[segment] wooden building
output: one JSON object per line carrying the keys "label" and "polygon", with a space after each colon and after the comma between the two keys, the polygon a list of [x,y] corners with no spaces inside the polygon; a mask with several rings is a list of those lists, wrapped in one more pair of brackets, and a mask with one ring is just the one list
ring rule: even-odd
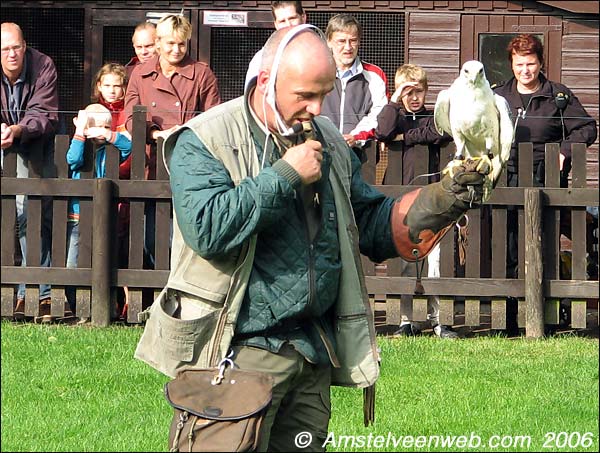
{"label": "wooden building", "polygon": [[[510,0],[506,1],[342,0],[304,0],[309,22],[324,29],[331,15],[344,11],[354,13],[364,26],[365,33],[360,52],[361,57],[384,68],[391,86],[396,67],[404,63],[417,63],[428,70],[430,82],[429,105],[433,104],[438,92],[453,82],[463,61],[478,59],[483,60],[490,82],[497,82],[511,75],[504,50],[507,41],[516,34],[527,32],[536,34],[544,41],[547,64],[546,73],[551,80],[562,82],[574,91],[588,111],[598,122],[599,108],[599,4],[595,1],[548,1]],[[184,12],[191,20],[194,27],[190,50],[192,57],[209,62],[218,78],[223,99],[228,100],[241,95],[247,65],[254,53],[262,46],[273,29],[269,0],[159,1],[23,1],[5,0],[0,13],[0,19],[20,24],[30,45],[53,57],[59,70],[61,103],[66,125],[70,125],[73,114],[89,100],[91,76],[106,61],[125,63],[132,57],[131,36],[136,23],[165,14]],[[598,142],[588,150],[588,185],[598,187]]]}
{"label": "wooden building", "polygon": [[[15,178],[16,157],[10,152],[4,160],[2,192],[0,311],[4,317],[13,315],[14,285],[27,283],[26,315],[38,314],[38,283],[52,283],[53,313],[63,314],[63,286],[78,285],[78,316],[89,317],[101,326],[109,322],[109,292],[118,286],[129,286],[128,322],[138,322],[137,314],[143,309],[143,288],[159,292],[167,280],[169,261],[170,188],[167,173],[159,157],[156,181],[144,181],[145,109],[139,106],[133,129],[132,180],[120,180],[116,153],[107,153],[107,179],[93,180],[91,166],[80,181],[68,180],[65,156],[70,136],[58,135],[55,158],[59,179]],[[414,278],[401,276],[400,259],[386,261],[385,276],[368,259],[363,261],[367,287],[377,314],[385,310],[385,325],[399,325],[400,315],[411,310],[417,320],[425,320],[427,294],[442,295],[440,314],[443,324],[454,325],[455,303],[461,302],[465,326],[477,326],[490,316],[492,329],[505,329],[507,297],[519,299],[519,319],[523,321],[526,306],[543,300],[547,323],[558,324],[560,299],[571,299],[571,326],[582,329],[587,323],[586,303],[598,296],[597,268],[587,276],[586,243],[598,244],[587,237],[586,206],[598,206],[598,142],[588,149],[574,144],[572,182],[570,189],[559,189],[557,168],[547,164],[546,188],[532,191],[532,144],[520,144],[520,188],[506,187],[502,180],[490,200],[492,235],[479,210],[470,215],[470,235],[464,265],[459,263],[452,235],[445,236],[441,249],[441,279],[425,279],[426,295],[413,298]],[[599,7],[597,1],[489,1],[303,0],[310,22],[324,29],[331,15],[344,11],[353,13],[366,28],[359,56],[384,68],[391,86],[396,68],[403,63],[417,63],[429,72],[429,107],[434,103],[439,90],[447,87],[456,77],[463,62],[474,58],[484,62],[489,80],[496,82],[511,76],[504,48],[513,35],[525,32],[538,34],[545,44],[548,77],[571,88],[598,122],[599,108],[599,36]],[[224,101],[241,95],[248,62],[272,32],[271,1],[23,1],[5,0],[0,11],[0,20],[20,23],[28,44],[52,56],[58,68],[61,107],[66,133],[76,112],[89,102],[91,77],[107,61],[126,63],[133,54],[131,38],[135,24],[168,13],[185,13],[194,25],[190,49],[191,56],[209,62],[217,76]],[[52,269],[19,266],[14,240],[14,198],[22,193],[28,194],[28,264],[40,256],[41,196],[53,196],[53,234]],[[78,196],[83,213],[80,228],[80,253],[77,269],[65,269],[66,210],[69,196]],[[507,206],[519,205],[519,264],[525,275],[513,280],[505,279]],[[112,219],[118,197],[130,199],[130,223],[127,268],[118,267]],[[563,280],[560,269],[558,209],[572,206],[572,273]],[[154,270],[144,267],[144,202],[156,202],[156,260]],[[527,192],[544,199],[541,213],[525,206]],[[525,231],[544,222],[544,230],[534,235],[543,242],[525,241]],[[378,187],[390,196],[397,196],[410,188],[393,184]],[[559,146],[548,143],[546,150],[547,163],[558,161]],[[534,275],[525,265],[526,260],[543,266],[543,282]],[[363,165],[363,174],[375,181],[376,168]],[[530,289],[526,282],[536,282],[538,291],[533,298]],[[89,148],[89,161],[93,162],[93,149]],[[113,244],[107,254],[105,244]],[[428,168],[424,158],[422,171]]]}

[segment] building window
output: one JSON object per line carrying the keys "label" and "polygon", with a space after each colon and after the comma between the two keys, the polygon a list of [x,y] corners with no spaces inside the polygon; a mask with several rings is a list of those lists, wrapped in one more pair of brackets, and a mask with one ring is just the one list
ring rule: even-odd
{"label": "building window", "polygon": [[[479,33],[479,58],[484,66],[487,78],[491,85],[509,80],[513,75],[513,73],[507,57],[507,48],[511,40],[522,33]],[[544,45],[544,34],[533,34],[541,40]]]}

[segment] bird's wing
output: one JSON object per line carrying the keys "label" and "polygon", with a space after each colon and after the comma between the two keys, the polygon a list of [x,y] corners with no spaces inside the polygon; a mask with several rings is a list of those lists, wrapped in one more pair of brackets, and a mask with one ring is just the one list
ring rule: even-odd
{"label": "bird's wing", "polygon": [[494,94],[496,106],[499,114],[500,144],[500,159],[503,164],[509,159],[511,147],[514,139],[514,130],[513,123],[511,119],[511,113],[509,105],[505,98],[497,94]]}
{"label": "bird's wing", "polygon": [[445,132],[452,135],[452,132],[450,118],[450,90],[441,90],[438,95],[434,109],[434,121],[437,132],[441,135]]}

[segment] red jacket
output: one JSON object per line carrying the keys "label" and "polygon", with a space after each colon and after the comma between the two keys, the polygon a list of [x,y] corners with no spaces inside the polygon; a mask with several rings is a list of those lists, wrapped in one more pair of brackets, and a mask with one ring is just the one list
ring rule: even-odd
{"label": "red jacket", "polygon": [[176,125],[181,125],[198,114],[207,110],[221,102],[216,78],[214,74],[206,63],[196,61],[186,56],[181,65],[170,79],[166,78],[159,69],[158,55],[143,64],[135,66],[128,84],[125,100],[125,110],[127,114],[127,130],[131,132],[132,112],[133,105],[145,105],[148,109],[147,121],[148,132],[152,129],[166,130]]}
{"label": "red jacket", "polygon": [[132,110],[134,105],[143,105],[147,107],[147,142],[151,145],[146,147],[146,179],[155,179],[156,163],[156,149],[149,133],[154,129],[165,130],[177,125],[182,125],[198,114],[220,103],[221,101],[216,78],[214,74],[206,63],[196,61],[186,56],[173,76],[169,79],[163,75],[159,65],[158,55],[148,61],[135,66],[131,74],[125,96],[126,128],[131,134],[132,130]]}
{"label": "red jacket", "polygon": [[[100,93],[98,102],[106,107],[110,111],[112,119],[111,126],[112,131],[122,132],[126,130],[125,125],[126,117],[124,109],[124,99],[121,99],[112,103],[107,102]],[[131,153],[125,160],[120,163],[119,168],[119,179],[130,179],[131,159]]]}

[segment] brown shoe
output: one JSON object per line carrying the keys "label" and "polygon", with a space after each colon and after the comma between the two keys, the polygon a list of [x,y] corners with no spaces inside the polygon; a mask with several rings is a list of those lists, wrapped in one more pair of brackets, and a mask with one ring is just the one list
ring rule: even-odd
{"label": "brown shoe", "polygon": [[24,321],[25,319],[25,301],[23,298],[19,298],[16,300],[16,304],[13,313],[13,320],[16,321]]}
{"label": "brown shoe", "polygon": [[48,298],[41,301],[39,307],[39,315],[34,318],[34,322],[47,324],[53,322],[53,318],[51,315],[51,300],[52,299]]}

